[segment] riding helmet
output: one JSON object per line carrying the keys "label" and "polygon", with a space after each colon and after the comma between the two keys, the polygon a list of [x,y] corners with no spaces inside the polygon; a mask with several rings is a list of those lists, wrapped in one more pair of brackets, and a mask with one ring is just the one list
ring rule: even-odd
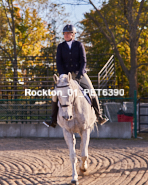
{"label": "riding helmet", "polygon": [[76,29],[73,25],[69,24],[67,24],[63,29],[63,33],[66,32],[71,32],[76,34]]}

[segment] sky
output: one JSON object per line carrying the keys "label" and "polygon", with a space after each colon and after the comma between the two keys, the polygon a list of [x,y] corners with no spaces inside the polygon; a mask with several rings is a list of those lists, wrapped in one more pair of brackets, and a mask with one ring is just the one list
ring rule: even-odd
{"label": "sky", "polygon": [[[71,14],[70,15],[69,20],[73,23],[71,24],[75,24],[80,21],[84,18],[84,13],[89,12],[90,12],[90,10],[94,9],[92,5],[87,3],[83,3],[83,1],[81,0],[81,2],[80,0],[81,4],[86,4],[84,5],[70,5],[70,3],[75,3],[79,0],[54,0],[54,2],[60,3],[58,4],[64,3],[64,5],[63,5],[65,8],[67,13]],[[99,7],[99,5],[101,5],[104,0],[92,0],[92,2],[96,5],[94,6]],[[83,0],[86,1],[88,0]]]}
{"label": "sky", "polygon": [[78,5],[80,6],[76,5],[78,6],[70,5],[64,5],[67,13],[69,13],[70,16],[69,19],[73,25],[74,24],[75,24],[80,21],[84,18],[84,14],[87,12],[90,12],[91,9],[93,9],[92,5]]}

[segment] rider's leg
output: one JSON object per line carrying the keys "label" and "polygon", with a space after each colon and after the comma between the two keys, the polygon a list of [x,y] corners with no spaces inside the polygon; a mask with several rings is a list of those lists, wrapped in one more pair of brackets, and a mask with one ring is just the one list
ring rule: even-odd
{"label": "rider's leg", "polygon": [[86,86],[90,91],[92,88],[92,94],[91,99],[92,97],[92,103],[98,120],[98,123],[102,125],[103,124],[108,120],[102,117],[99,103],[98,97],[91,82],[91,81],[86,73],[84,73],[84,75],[81,80],[80,84],[81,86],[81,82],[83,86]]}
{"label": "rider's leg", "polygon": [[52,100],[51,105],[52,109],[51,116],[51,121],[46,121],[43,123],[47,126],[51,126],[55,128],[57,124],[57,120],[58,106],[58,101],[57,96],[52,96]]}

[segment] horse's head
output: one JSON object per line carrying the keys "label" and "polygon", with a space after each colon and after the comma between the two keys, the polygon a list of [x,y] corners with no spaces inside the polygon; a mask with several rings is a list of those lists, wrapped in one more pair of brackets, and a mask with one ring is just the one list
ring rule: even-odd
{"label": "horse's head", "polygon": [[66,74],[60,75],[60,79],[55,73],[53,77],[56,84],[56,88],[55,88],[56,90],[59,102],[60,113],[64,119],[68,121],[73,119],[73,113],[72,109],[74,104],[74,93],[72,93],[73,91],[71,83],[72,79],[72,76],[70,72],[69,72],[67,76]]}

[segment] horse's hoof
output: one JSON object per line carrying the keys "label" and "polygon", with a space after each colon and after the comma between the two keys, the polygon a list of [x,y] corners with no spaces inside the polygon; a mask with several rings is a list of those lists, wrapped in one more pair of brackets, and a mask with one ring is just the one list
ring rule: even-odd
{"label": "horse's hoof", "polygon": [[89,173],[87,169],[83,169],[79,168],[79,175],[81,176],[85,176],[89,175]]}
{"label": "horse's hoof", "polygon": [[81,169],[80,167],[80,171],[84,173],[84,172],[88,171],[85,169]]}
{"label": "horse's hoof", "polygon": [[71,180],[71,184],[74,185],[79,185],[78,181],[74,180]]}

